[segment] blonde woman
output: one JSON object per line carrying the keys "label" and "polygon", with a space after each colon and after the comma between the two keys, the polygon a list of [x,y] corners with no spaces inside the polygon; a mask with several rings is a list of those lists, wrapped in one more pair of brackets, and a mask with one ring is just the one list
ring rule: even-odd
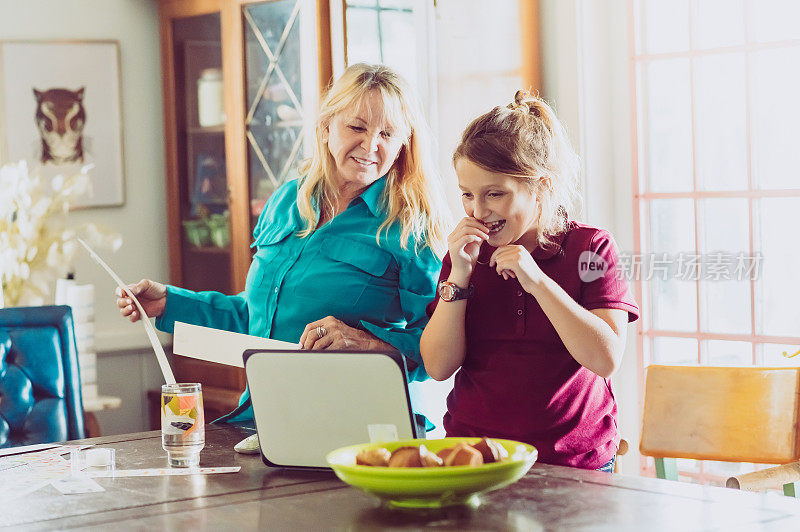
{"label": "blonde woman", "polygon": [[464,132],[453,158],[466,215],[449,237],[449,251],[443,261],[438,298],[429,305],[430,321],[421,337],[421,352],[428,374],[442,381],[457,371],[443,424],[448,436],[488,436],[529,442],[538,448],[540,462],[611,471],[618,444],[617,407],[609,379],[619,364],[625,345],[627,323],[638,318],[639,310],[617,268],[617,251],[609,232],[573,221],[576,192],[577,160],[563,128],[550,107],[542,100],[520,90],[510,105],[496,108],[474,120]]}
{"label": "blonde woman", "polygon": [[[271,195],[253,232],[255,255],[247,277],[245,291],[237,295],[191,291],[144,280],[131,287],[149,316],[157,316],[156,326],[171,333],[175,320],[303,344],[303,350],[397,350],[408,359],[410,381],[427,379],[419,352],[419,340],[427,318],[424,307],[433,295],[444,249],[444,222],[437,175],[430,167],[428,130],[411,87],[390,68],[380,65],[355,64],[325,94],[316,126],[316,141],[302,178],[285,183]],[[239,422],[253,419],[247,389],[241,397],[240,406],[222,420]],[[140,318],[128,298],[117,292],[121,314],[133,322]]]}

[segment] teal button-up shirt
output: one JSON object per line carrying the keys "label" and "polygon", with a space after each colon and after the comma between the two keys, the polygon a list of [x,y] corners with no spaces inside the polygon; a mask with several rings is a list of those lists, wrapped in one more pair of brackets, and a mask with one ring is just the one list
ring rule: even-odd
{"label": "teal button-up shirt", "polygon": [[[196,292],[169,286],[165,311],[155,322],[160,330],[172,333],[176,321],[222,329],[297,343],[306,324],[330,315],[352,327],[366,330],[399,350],[409,361],[409,381],[427,380],[419,349],[420,336],[428,320],[424,307],[433,299],[441,261],[429,247],[421,246],[417,251],[414,240],[409,240],[406,250],[400,244],[400,228],[397,223],[380,233],[380,245],[376,239],[378,228],[385,219],[382,198],[386,180],[382,177],[351,202],[348,208],[305,238],[298,238],[297,233],[306,227],[297,207],[298,182],[294,180],[282,185],[269,199],[254,230],[255,255],[248,273],[244,292],[231,296],[215,292]],[[226,421],[252,420],[252,408],[237,413]],[[239,404],[249,403],[249,393],[246,389]]]}

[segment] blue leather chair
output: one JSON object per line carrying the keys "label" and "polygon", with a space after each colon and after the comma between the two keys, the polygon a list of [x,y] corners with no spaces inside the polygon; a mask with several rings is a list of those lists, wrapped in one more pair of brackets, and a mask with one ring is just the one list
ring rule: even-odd
{"label": "blue leather chair", "polygon": [[84,438],[83,410],[76,342],[71,308],[67,306],[43,306],[0,309],[0,448]]}

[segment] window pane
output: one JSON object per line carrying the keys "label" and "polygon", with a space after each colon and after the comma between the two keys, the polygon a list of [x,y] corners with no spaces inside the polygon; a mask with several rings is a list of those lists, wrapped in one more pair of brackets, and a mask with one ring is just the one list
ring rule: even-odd
{"label": "window pane", "polygon": [[709,340],[706,345],[708,365],[713,366],[751,366],[753,361],[752,350],[752,344],[748,342],[725,341],[719,340]]}
{"label": "window pane", "polygon": [[749,229],[748,200],[743,198],[731,198],[729,199],[707,199],[699,202],[701,221],[699,229],[702,260],[700,279],[701,283],[701,322],[703,330],[716,333],[751,333],[750,276],[740,275],[737,269],[739,262],[749,258]]}
{"label": "window pane", "polygon": [[722,477],[722,481],[712,482],[711,485],[724,486],[724,483],[727,478],[733,476],[754,471],[754,465],[749,463],[737,462],[704,461],[704,471],[710,475]]}
{"label": "window pane", "polygon": [[723,54],[696,58],[694,65],[696,150],[698,188],[707,190],[747,189],[746,94],[745,57],[740,54]]}
{"label": "window pane", "polygon": [[800,61],[800,47],[793,47],[760,51],[752,54],[751,82],[753,90],[751,100],[752,150],[754,178],[759,188],[800,188],[800,126],[800,68],[796,68]]}
{"label": "window pane", "polygon": [[394,11],[382,11],[381,16],[381,34],[384,63],[395,69],[414,86],[416,86],[417,71],[416,64],[416,35],[414,25],[414,16],[412,12]]}
{"label": "window pane", "polygon": [[692,182],[692,144],[691,101],[689,77],[689,63],[687,59],[669,59],[654,61],[647,65],[647,76],[645,88],[648,100],[646,117],[648,156],[647,166],[648,190],[658,192],[691,191],[693,187]]}
{"label": "window pane", "polygon": [[764,198],[758,202],[760,225],[760,249],[763,255],[762,270],[757,288],[760,296],[760,304],[756,310],[761,322],[759,330],[765,334],[780,336],[800,336],[800,282],[798,282],[798,265],[800,265],[800,248],[797,233],[797,217],[800,212],[800,198]]}
{"label": "window pane", "polygon": [[360,62],[381,63],[380,44],[377,27],[378,21],[377,11],[372,9],[347,8],[346,13],[347,48],[347,60],[349,65]]}
{"label": "window pane", "polygon": [[698,344],[696,340],[683,338],[656,337],[654,340],[653,364],[674,365],[694,365],[698,364]]}
{"label": "window pane", "polygon": [[650,243],[650,251],[643,269],[643,278],[648,281],[652,311],[652,321],[654,329],[685,331],[697,331],[697,303],[696,280],[683,280],[677,274],[678,256],[688,253],[694,253],[695,248],[693,224],[694,220],[693,201],[688,199],[653,200],[649,205]]}
{"label": "window pane", "polygon": [[688,21],[689,17],[688,0],[647,0],[643,2],[642,10],[644,18],[643,23],[643,32],[646,53],[650,54],[688,50],[689,46],[689,30]]}
{"label": "window pane", "polygon": [[772,41],[800,38],[800,3],[795,0],[751,0],[749,4],[748,21],[748,28],[750,32],[751,40],[759,42]]}
{"label": "window pane", "polygon": [[744,44],[744,0],[695,0],[692,4],[693,10],[693,48],[701,49]]}
{"label": "window pane", "polygon": [[402,9],[409,10],[413,9],[413,0],[380,0],[380,6],[384,8]]}
{"label": "window pane", "polygon": [[[793,356],[792,355],[800,351],[800,345],[786,345],[766,343],[757,345],[757,352],[759,364],[764,367],[795,367],[800,366],[800,354]],[[788,356],[783,356],[783,353],[787,353]]]}

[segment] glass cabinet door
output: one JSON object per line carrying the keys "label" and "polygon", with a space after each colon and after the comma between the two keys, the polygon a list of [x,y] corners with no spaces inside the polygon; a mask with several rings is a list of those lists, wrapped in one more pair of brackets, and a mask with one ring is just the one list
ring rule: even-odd
{"label": "glass cabinet door", "polygon": [[216,290],[225,293],[231,293],[231,278],[228,193],[225,156],[225,124],[220,13],[178,18],[172,21],[174,72],[176,99],[175,103],[179,210],[182,227],[181,264],[181,285],[196,290]]}
{"label": "glass cabinet door", "polygon": [[244,28],[246,107],[245,127],[248,149],[248,164],[251,224],[252,229],[270,194],[286,181],[298,177],[300,163],[306,157],[311,146],[318,98],[317,49],[314,2],[307,0],[276,0],[244,5],[242,14]]}

